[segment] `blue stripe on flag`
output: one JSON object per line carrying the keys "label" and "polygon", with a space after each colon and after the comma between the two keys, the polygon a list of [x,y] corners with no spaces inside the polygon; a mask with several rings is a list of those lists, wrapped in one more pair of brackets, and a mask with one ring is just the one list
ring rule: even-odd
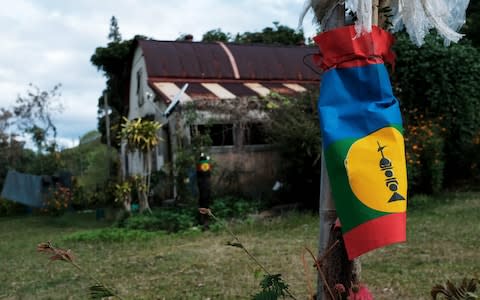
{"label": "blue stripe on flag", "polygon": [[323,74],[318,105],[321,129],[322,129],[323,145],[324,149],[336,141],[348,138],[361,138],[377,130],[390,125],[402,125],[402,120],[398,101],[393,95],[387,70],[383,64],[374,64],[360,67],[332,69]]}

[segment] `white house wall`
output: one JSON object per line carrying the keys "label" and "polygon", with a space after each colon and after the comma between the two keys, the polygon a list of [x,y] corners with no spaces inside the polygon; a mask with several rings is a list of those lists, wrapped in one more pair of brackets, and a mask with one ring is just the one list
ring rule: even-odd
{"label": "white house wall", "polygon": [[129,165],[129,174],[132,175],[142,175],[145,173],[143,169],[143,164],[142,155],[137,151],[128,154],[129,160],[128,159]]}
{"label": "white house wall", "polygon": [[[148,114],[155,114],[159,112],[155,108],[153,102],[152,104],[154,94],[153,90],[148,86],[148,82],[147,80],[148,76],[144,59],[143,52],[139,47],[135,51],[132,63],[132,68],[130,82],[129,105],[129,110],[128,117],[130,120],[136,118],[143,117]],[[141,81],[138,83],[138,74],[140,74]],[[149,101],[146,97],[151,97]],[[137,85],[139,88],[137,91]]]}
{"label": "white house wall", "polygon": [[[153,102],[155,101],[154,97],[155,93],[148,84],[148,75],[142,49],[139,46],[135,51],[132,62],[132,68],[130,82],[129,105],[128,119],[130,120],[142,117],[151,114],[155,115],[155,120],[167,126],[164,118],[161,114],[161,111],[165,110],[165,105],[160,102]],[[123,148],[122,155],[127,157],[128,171],[126,175],[139,174],[143,173],[143,166],[141,158],[137,153],[126,152]],[[157,155],[156,160],[156,165],[152,166],[157,170],[161,170],[166,162],[165,160],[168,155],[168,150],[166,146],[167,137],[160,131],[159,135],[162,140],[158,148],[153,151],[153,155]],[[138,82],[139,76],[141,80]],[[139,97],[145,97],[142,99]],[[154,105],[158,107],[156,109]]]}

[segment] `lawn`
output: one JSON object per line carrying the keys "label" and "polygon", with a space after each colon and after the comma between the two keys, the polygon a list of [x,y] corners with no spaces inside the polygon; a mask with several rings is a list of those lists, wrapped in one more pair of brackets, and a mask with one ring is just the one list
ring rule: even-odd
{"label": "lawn", "polygon": [[[91,230],[108,230],[110,223],[95,221],[95,215],[90,213],[64,215],[58,218],[31,216],[0,219],[0,299],[87,299],[88,287],[94,284],[92,280],[65,262],[57,261],[49,263],[47,255],[36,252],[36,244],[51,240],[56,246],[72,249],[76,261],[86,272],[91,274],[116,291],[125,299],[246,299],[259,290],[258,285],[261,279],[258,268],[241,249],[225,245],[232,239],[225,230],[207,231],[192,230],[177,234],[152,233],[148,234],[133,234],[127,239],[122,240],[123,232],[106,240],[88,240],[94,235]],[[408,219],[408,242],[377,250],[362,257],[362,279],[374,293],[376,299],[429,299],[431,287],[448,279],[458,281],[464,277],[480,277],[480,193],[459,193],[428,199],[420,197],[412,200],[416,207],[409,210]],[[231,229],[238,234],[244,245],[272,273],[280,273],[297,299],[307,299],[307,278],[304,273],[301,257],[305,247],[316,251],[318,243],[318,216],[308,214],[292,213],[283,216],[261,221],[245,220],[231,225]],[[78,232],[87,232],[81,241]]]}

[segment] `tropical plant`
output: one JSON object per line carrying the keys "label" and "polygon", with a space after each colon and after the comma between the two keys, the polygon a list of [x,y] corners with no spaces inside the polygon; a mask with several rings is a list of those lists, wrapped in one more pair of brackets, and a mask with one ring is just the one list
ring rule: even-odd
{"label": "tropical plant", "polygon": [[131,195],[132,191],[132,182],[128,180],[125,180],[125,181],[115,184],[114,193],[115,197],[115,201],[118,201],[122,203],[126,212],[129,213],[131,212],[131,207],[132,199]]}
{"label": "tropical plant", "polygon": [[124,118],[124,122],[121,126],[120,134],[120,138],[126,141],[127,148],[130,152],[138,154],[143,164],[143,173],[139,175],[139,179],[136,185],[139,196],[140,212],[147,211],[151,212],[148,200],[148,196],[150,191],[150,183],[152,171],[152,149],[161,141],[157,131],[161,128],[161,124],[155,121],[151,121],[140,118],[132,120]]}

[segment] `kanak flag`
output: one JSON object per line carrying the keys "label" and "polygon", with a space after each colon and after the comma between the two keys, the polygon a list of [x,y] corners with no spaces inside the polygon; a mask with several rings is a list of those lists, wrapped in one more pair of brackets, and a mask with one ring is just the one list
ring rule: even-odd
{"label": "kanak flag", "polygon": [[317,61],[324,71],[322,79],[318,104],[323,141],[323,148],[337,213],[341,223],[346,248],[349,259],[353,259],[371,250],[406,240],[406,224],[407,182],[402,120],[398,101],[394,96],[384,61],[393,63],[394,55],[390,48],[395,40],[389,33],[376,27],[372,27],[372,32],[357,36],[354,26],[347,26],[323,33],[313,38],[320,49],[320,54]]}

